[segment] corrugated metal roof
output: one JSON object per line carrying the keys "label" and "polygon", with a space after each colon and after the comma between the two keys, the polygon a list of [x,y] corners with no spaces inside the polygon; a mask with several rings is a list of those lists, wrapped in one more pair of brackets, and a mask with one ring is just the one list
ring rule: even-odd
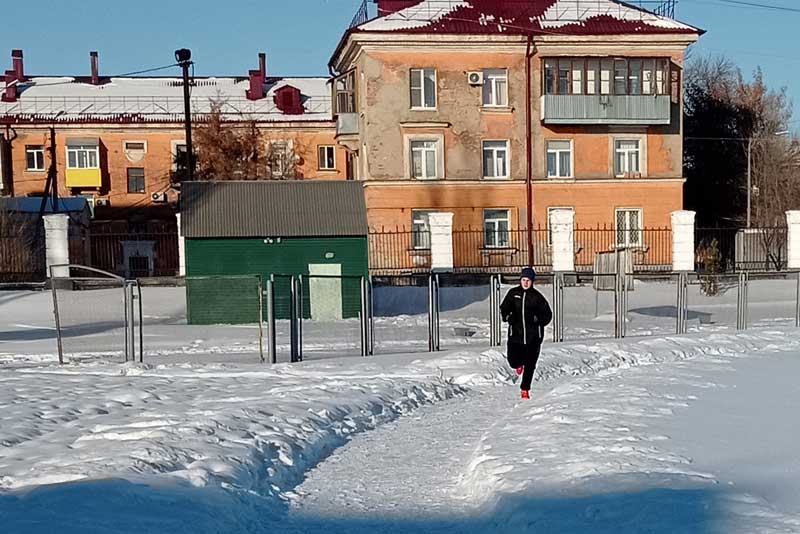
{"label": "corrugated metal roof", "polygon": [[183,235],[188,238],[258,237],[362,236],[368,233],[366,206],[362,184],[358,182],[330,181],[199,181],[195,182],[184,182],[181,187],[181,222]]}
{"label": "corrugated metal roof", "polygon": [[698,29],[675,20],[617,0],[444,0],[420,0],[417,4],[360,25],[354,31],[369,32],[436,33],[447,34],[501,34],[524,35],[530,34],[591,35],[657,34],[672,33],[700,33]]}
{"label": "corrugated metal roof", "polygon": [[[0,210],[21,213],[39,213],[42,201],[42,197],[0,197]],[[86,197],[59,197],[58,201],[59,213],[69,213],[82,212],[89,209]],[[53,208],[52,199],[48,197],[45,204],[45,214],[53,213]]]}

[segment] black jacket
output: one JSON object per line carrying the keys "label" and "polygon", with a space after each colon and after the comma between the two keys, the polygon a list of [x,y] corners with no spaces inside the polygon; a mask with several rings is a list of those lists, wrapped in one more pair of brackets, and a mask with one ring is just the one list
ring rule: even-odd
{"label": "black jacket", "polygon": [[501,315],[504,322],[508,322],[510,326],[509,343],[526,344],[541,344],[544,337],[544,327],[552,321],[552,312],[548,302],[540,292],[532,287],[525,291],[521,286],[517,286],[507,293],[500,307]]}

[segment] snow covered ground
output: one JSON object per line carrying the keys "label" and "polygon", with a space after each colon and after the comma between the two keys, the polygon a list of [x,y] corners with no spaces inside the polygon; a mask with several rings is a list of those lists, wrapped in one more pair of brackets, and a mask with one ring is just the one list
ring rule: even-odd
{"label": "snow covered ground", "polygon": [[[442,331],[453,350],[434,355],[413,352],[425,317],[385,312],[386,336],[407,352],[366,358],[329,357],[342,345],[331,325],[319,325],[320,360],[271,366],[254,363],[249,327],[190,327],[180,322],[181,304],[173,290],[158,288],[145,303],[151,334],[146,364],[122,364],[101,356],[114,326],[73,336],[77,359],[65,366],[55,365],[48,293],[0,293],[0,523],[7,532],[336,532],[800,532],[800,467],[795,420],[800,403],[800,335],[790,324],[794,305],[789,281],[769,282],[751,293],[753,323],[770,326],[736,334],[727,322],[736,290],[692,310],[711,316],[693,319],[693,334],[620,340],[594,339],[604,319],[586,304],[573,319],[586,334],[582,339],[545,347],[531,401],[522,402],[501,353],[482,345],[482,299],[444,310],[446,328],[472,324],[479,332],[466,340]],[[631,307],[631,319],[642,331],[669,332],[675,323],[634,309],[655,307],[673,289],[667,284],[643,284],[655,297]]]}

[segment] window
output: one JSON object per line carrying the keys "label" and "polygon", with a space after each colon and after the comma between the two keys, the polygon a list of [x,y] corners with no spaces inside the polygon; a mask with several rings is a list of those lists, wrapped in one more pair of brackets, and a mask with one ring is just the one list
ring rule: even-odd
{"label": "window", "polygon": [[26,146],[26,170],[31,171],[42,171],[45,169],[44,164],[44,150],[43,146]]}
{"label": "window", "polygon": [[484,226],[485,248],[507,248],[510,244],[509,234],[510,222],[509,210],[488,209],[484,211]]}
{"label": "window", "polygon": [[508,178],[508,141],[483,141],[483,178]]}
{"label": "window", "polygon": [[187,147],[185,143],[173,143],[173,170],[179,172],[186,172],[188,166]]}
{"label": "window", "polygon": [[616,243],[618,247],[633,247],[642,246],[642,209],[615,209],[616,231]]}
{"label": "window", "polygon": [[552,229],[550,225],[551,217],[552,212],[556,210],[569,210],[574,212],[574,207],[548,207],[547,210],[547,242],[548,246],[552,246],[553,241],[552,236]]}
{"label": "window", "polygon": [[279,179],[292,178],[295,170],[293,152],[289,141],[274,141],[269,143],[268,166],[268,170],[271,178]]}
{"label": "window", "polygon": [[483,91],[483,105],[489,107],[503,107],[508,105],[507,69],[487,69],[483,71],[484,78]]}
{"label": "window", "polygon": [[318,166],[320,170],[336,170],[335,153],[335,146],[318,146],[318,158],[319,166]]}
{"label": "window", "polygon": [[145,177],[143,168],[127,168],[128,189],[128,193],[145,193]]}
{"label": "window", "polygon": [[95,169],[99,168],[99,145],[67,145],[67,169]]}
{"label": "window", "polygon": [[336,108],[335,113],[352,113],[356,111],[355,100],[355,73],[352,71],[335,79],[336,98],[335,102]]}
{"label": "window", "polygon": [[410,140],[411,177],[419,179],[433,179],[440,178],[438,170],[438,141],[432,140]]}
{"label": "window", "polygon": [[547,174],[548,178],[567,178],[572,177],[572,142],[568,140],[559,140],[555,141],[548,141],[546,150],[547,152]]}
{"label": "window", "polygon": [[669,89],[668,83],[670,66],[669,60],[665,58],[604,58],[600,59],[590,58],[549,58],[544,60],[544,94],[575,95],[583,94],[592,95],[665,95]]}
{"label": "window", "polygon": [[429,215],[432,211],[412,210],[412,248],[424,250],[430,249],[430,234]]}
{"label": "window", "polygon": [[410,75],[411,109],[431,109],[436,108],[436,73],[435,69],[411,69]]}
{"label": "window", "polygon": [[615,140],[615,176],[620,177],[633,177],[641,173],[640,156],[640,140]]}

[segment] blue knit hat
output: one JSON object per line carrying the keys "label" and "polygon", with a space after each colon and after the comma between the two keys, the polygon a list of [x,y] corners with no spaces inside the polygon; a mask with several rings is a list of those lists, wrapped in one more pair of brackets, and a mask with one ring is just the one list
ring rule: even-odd
{"label": "blue knit hat", "polygon": [[531,280],[532,281],[534,281],[536,277],[536,274],[533,268],[527,267],[523,269],[521,273],[520,278],[527,278]]}

